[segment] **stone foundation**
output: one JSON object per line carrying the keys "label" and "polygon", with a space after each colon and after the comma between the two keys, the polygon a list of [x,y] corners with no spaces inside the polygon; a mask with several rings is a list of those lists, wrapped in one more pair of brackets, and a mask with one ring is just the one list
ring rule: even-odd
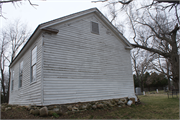
{"label": "stone foundation", "polygon": [[[94,110],[97,109],[104,109],[108,108],[107,109],[114,106],[123,107],[127,105],[128,100],[132,100],[131,99],[125,98],[118,98],[120,99],[103,100],[98,101],[84,102],[74,103],[68,104],[54,105],[42,106],[38,106],[34,105],[24,106],[28,109],[26,110],[29,110],[31,114],[35,114],[35,115],[39,114],[41,116],[43,116],[39,113],[41,113],[41,110],[45,110],[43,111],[48,114],[45,114],[45,116],[48,115],[52,115],[54,113],[61,115],[64,114],[68,114],[74,112],[89,110],[94,109]],[[133,98],[133,100],[132,99],[134,105],[135,103]],[[43,112],[42,114],[44,114]]]}

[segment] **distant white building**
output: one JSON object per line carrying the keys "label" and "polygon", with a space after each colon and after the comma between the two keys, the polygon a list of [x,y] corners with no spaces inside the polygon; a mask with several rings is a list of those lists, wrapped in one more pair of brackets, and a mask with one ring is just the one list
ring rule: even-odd
{"label": "distant white building", "polygon": [[31,36],[28,41],[10,65],[11,72],[10,93],[10,97],[9,104],[19,104],[23,105],[32,104],[42,105],[59,104],[93,101],[117,98],[121,98],[135,95],[130,55],[131,45],[126,39],[105,17],[97,8],[90,9],[73,14],[47,22],[39,25]]}

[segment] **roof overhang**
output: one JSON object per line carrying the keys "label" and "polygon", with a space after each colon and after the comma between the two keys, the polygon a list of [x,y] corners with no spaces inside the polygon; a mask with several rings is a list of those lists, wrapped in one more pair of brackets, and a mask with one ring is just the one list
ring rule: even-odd
{"label": "roof overhang", "polygon": [[57,34],[59,31],[59,30],[52,28],[47,27],[45,28],[40,29],[49,33]]}
{"label": "roof overhang", "polygon": [[56,34],[60,31],[59,30],[51,28],[45,28],[41,29],[40,30],[41,26],[40,24],[35,30],[28,40],[27,41],[23,47],[17,55],[10,64],[9,67],[12,67],[14,63],[18,60],[20,56],[22,56],[25,52],[31,45],[38,36],[41,35],[42,31],[48,32],[49,33]]}

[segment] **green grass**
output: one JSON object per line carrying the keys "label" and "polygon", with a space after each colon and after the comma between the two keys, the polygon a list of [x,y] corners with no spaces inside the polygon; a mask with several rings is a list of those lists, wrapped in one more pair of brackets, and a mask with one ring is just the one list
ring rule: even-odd
{"label": "green grass", "polygon": [[[60,114],[54,113],[52,116],[57,119],[179,119],[179,95],[178,97],[174,96],[175,97],[170,96],[168,100],[168,98],[167,94],[162,92],[163,93],[154,94],[150,94],[142,95],[138,96],[142,104],[123,107],[119,107],[117,106],[109,108],[92,110],[82,111],[77,112],[73,112],[66,114],[58,115]],[[25,110],[26,109],[20,109],[19,107],[15,107],[19,109],[13,109],[5,112],[1,112],[1,117],[8,119],[10,118],[23,119],[31,118],[34,119],[39,119],[39,116],[35,116],[28,113],[30,112]],[[51,118],[53,117],[49,116],[45,118]],[[44,117],[41,118],[44,119]]]}
{"label": "green grass", "polygon": [[53,115],[56,119],[57,118],[60,116],[56,113],[53,113]]}
{"label": "green grass", "polygon": [[179,99],[176,97],[170,97],[169,100],[166,94],[146,94],[148,95],[144,95],[138,96],[140,100],[143,103],[140,105],[134,105],[130,107],[123,107],[125,108],[119,107],[115,107],[109,110],[107,109],[96,110],[90,111],[84,115],[82,116],[78,113],[73,116],[74,117],[69,116],[70,118],[87,119],[179,119]]}
{"label": "green grass", "polygon": [[[177,97],[169,98],[168,100],[167,95],[159,94],[154,94],[156,95],[151,95],[139,96],[140,99],[143,104],[142,106],[138,107],[136,113],[135,118],[139,117],[139,115],[141,119],[172,119],[178,119],[179,117],[179,99]],[[140,115],[142,114],[143,116]]]}

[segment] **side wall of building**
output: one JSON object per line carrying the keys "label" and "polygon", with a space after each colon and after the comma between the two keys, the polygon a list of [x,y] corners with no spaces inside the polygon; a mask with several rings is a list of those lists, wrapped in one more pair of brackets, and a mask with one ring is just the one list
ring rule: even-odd
{"label": "side wall of building", "polygon": [[[70,21],[52,27],[59,30],[59,34],[45,34],[43,39],[44,43],[43,58],[44,61],[43,66],[43,85],[44,105],[53,104],[58,104],[80,102],[92,101],[109,99],[118,98],[128,97],[128,95],[134,94],[134,85],[133,81],[131,61],[130,56],[130,50],[126,50],[125,47],[126,46],[102,21],[94,14],[90,14]],[[91,33],[91,22],[96,22],[99,26],[99,34]]]}
{"label": "side wall of building", "polygon": [[[10,93],[9,104],[15,104],[24,105],[33,104],[40,105],[42,104],[41,97],[41,78],[42,60],[42,37],[38,37],[30,46],[22,56],[11,68],[11,76],[10,89]],[[31,83],[30,78],[31,80],[31,54],[32,50],[36,45],[37,47],[37,54],[36,73],[36,82]],[[23,61],[23,69],[22,82],[22,86],[23,87],[19,88],[19,76],[20,62]],[[12,89],[12,71],[14,71],[14,82],[13,91]]]}

